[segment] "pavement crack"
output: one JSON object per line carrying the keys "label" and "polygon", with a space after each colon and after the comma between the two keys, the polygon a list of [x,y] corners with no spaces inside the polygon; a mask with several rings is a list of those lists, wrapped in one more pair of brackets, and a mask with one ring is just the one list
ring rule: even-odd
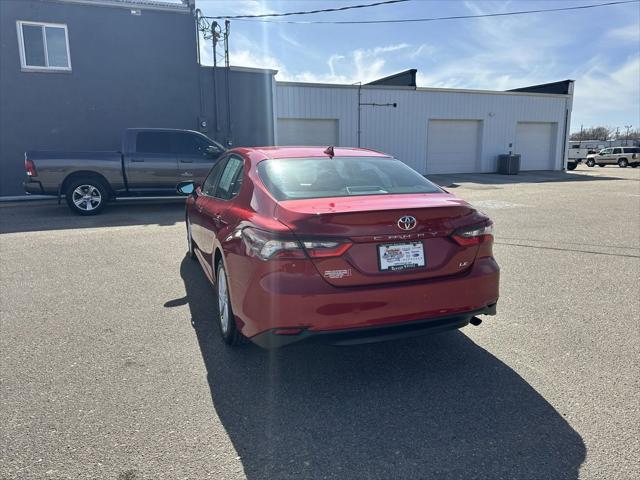
{"label": "pavement crack", "polygon": [[496,241],[495,244],[511,246],[524,247],[530,248],[541,249],[582,253],[611,256],[621,257],[640,258],[640,255],[622,254],[603,252],[592,251],[575,249],[556,247],[542,246],[529,245],[513,243],[502,242]]}

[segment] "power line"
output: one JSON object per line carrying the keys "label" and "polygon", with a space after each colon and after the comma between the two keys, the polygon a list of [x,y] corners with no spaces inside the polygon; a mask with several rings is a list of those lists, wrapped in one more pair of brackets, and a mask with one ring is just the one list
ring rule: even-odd
{"label": "power line", "polygon": [[[562,7],[547,9],[528,10],[498,13],[439,17],[383,20],[364,20],[342,21],[324,21],[320,20],[316,21],[274,20],[264,19],[236,18],[241,21],[294,24],[339,24],[343,25],[352,24],[387,24],[398,23],[429,22],[447,20],[452,20],[482,18],[521,15],[539,13],[567,11],[587,9],[640,2],[640,0],[620,0],[596,4],[567,7]],[[218,17],[221,18],[235,18],[233,17]]]}
{"label": "power line", "polygon": [[216,17],[203,17],[206,18],[237,19],[248,19],[268,17],[282,17],[296,15],[301,15],[322,13],[342,11],[353,9],[367,8],[376,6],[406,2],[411,0],[385,0],[374,3],[355,5],[316,10],[278,13],[273,13],[253,15],[218,16]]}

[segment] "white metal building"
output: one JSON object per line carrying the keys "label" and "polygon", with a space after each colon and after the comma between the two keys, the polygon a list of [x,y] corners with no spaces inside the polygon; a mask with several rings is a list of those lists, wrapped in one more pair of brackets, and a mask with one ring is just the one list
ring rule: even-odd
{"label": "white metal building", "polygon": [[[275,89],[275,136],[277,145],[317,145],[362,146],[391,154],[423,174],[481,172],[496,172],[497,155],[511,152],[521,154],[521,170],[559,170],[564,169],[572,105],[573,81],[566,81],[525,88],[520,91],[496,91],[418,88],[413,86],[312,84],[308,83],[277,82]],[[563,91],[567,93],[540,93]]]}

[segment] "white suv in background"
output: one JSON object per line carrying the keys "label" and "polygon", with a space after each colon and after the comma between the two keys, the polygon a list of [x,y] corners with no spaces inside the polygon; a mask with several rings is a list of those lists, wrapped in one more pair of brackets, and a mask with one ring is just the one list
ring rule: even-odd
{"label": "white suv in background", "polygon": [[617,164],[619,167],[624,168],[628,166],[637,167],[640,163],[640,147],[610,147],[602,150],[596,154],[591,154],[587,156],[586,164],[590,167],[597,165],[601,167]]}

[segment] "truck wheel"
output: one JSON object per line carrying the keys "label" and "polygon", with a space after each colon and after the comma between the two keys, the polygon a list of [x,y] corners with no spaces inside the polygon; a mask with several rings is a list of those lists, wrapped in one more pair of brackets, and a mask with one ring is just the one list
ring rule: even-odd
{"label": "truck wheel", "polygon": [[218,303],[218,322],[222,338],[226,344],[234,346],[240,345],[246,343],[247,339],[237,328],[234,315],[232,309],[230,299],[226,272],[222,260],[218,264],[216,279]]}
{"label": "truck wheel", "polygon": [[575,170],[577,167],[577,163],[573,162],[569,162],[567,165],[568,170]]}
{"label": "truck wheel", "polygon": [[639,164],[638,163],[634,163],[632,164],[631,165],[632,168],[637,168]]}
{"label": "truck wheel", "polygon": [[618,160],[618,166],[621,168],[625,168],[628,166],[628,162],[627,159],[623,158],[622,158]]}
{"label": "truck wheel", "polygon": [[101,212],[105,206],[109,197],[109,191],[107,187],[101,180],[95,178],[88,177],[75,179],[68,186],[65,193],[67,202],[71,210],[80,215],[95,215]]}
{"label": "truck wheel", "polygon": [[588,159],[586,163],[588,167],[595,167],[595,163],[596,164],[594,160],[592,159]]}
{"label": "truck wheel", "polygon": [[601,167],[605,167],[605,164],[599,163],[598,166]]}

